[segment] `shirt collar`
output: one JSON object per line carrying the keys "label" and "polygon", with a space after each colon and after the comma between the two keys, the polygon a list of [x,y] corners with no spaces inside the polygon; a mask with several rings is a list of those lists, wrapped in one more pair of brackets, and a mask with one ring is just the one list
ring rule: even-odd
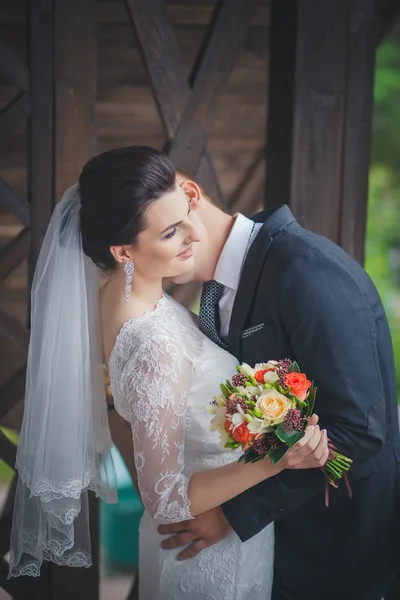
{"label": "shirt collar", "polygon": [[241,214],[239,213],[235,216],[235,221],[229,236],[225,244],[219,259],[214,276],[214,280],[231,289],[237,291],[239,283],[241,271],[253,228],[254,222]]}

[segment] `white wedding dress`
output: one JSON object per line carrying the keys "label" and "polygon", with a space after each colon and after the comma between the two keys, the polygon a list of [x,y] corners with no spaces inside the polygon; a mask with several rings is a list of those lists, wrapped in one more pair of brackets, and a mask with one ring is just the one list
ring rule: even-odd
{"label": "white wedding dress", "polygon": [[180,550],[161,550],[160,545],[162,538],[157,531],[157,524],[178,522],[192,518],[187,491],[190,477],[197,472],[218,467],[238,459],[241,453],[224,450],[219,444],[219,433],[210,431],[210,416],[206,409],[208,403],[220,392],[219,385],[236,372],[237,360],[208,339],[196,326],[194,316],[169,297],[164,295],[154,310],[124,324],[118,336],[109,361],[110,382],[116,409],[132,426],[135,462],[140,492],[145,508],[139,530],[139,600],[270,600],[273,572],[274,533],[273,523],[243,544],[234,532],[218,543],[201,551],[197,556],[185,561],[178,561],[176,557]]}

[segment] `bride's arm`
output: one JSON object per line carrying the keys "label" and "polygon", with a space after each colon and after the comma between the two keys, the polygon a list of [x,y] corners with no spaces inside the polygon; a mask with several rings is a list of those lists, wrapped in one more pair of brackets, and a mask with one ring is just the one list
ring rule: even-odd
{"label": "bride's arm", "polygon": [[[161,338],[150,331],[141,341],[139,347],[134,350],[125,372],[125,392],[128,402],[132,429],[135,463],[141,497],[147,511],[160,523],[172,523],[190,519],[203,512],[220,505],[260,482],[279,473],[284,468],[307,468],[321,466],[326,445],[318,429],[310,429],[298,445],[277,465],[273,466],[268,459],[254,464],[239,464],[236,459],[232,463],[215,469],[198,472],[190,476],[185,468],[185,427],[190,426],[187,413],[187,396],[189,392],[192,366],[178,340]],[[204,412],[209,398],[204,398]],[[201,453],[203,449],[199,447],[197,452]]]}
{"label": "bride's arm", "polygon": [[188,494],[191,504],[191,515],[195,516],[224,503],[264,480],[274,476],[286,468],[293,469],[305,469],[323,467],[328,457],[327,437],[316,427],[312,426],[307,429],[306,434],[285,456],[278,464],[273,465],[268,458],[258,462],[245,464],[236,461],[224,466],[209,470],[196,473],[191,477],[188,490]]}

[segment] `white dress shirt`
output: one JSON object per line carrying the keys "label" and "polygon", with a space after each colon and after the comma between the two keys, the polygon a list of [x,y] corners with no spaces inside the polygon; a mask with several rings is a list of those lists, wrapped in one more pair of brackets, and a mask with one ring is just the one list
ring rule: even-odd
{"label": "white dress shirt", "polygon": [[223,294],[219,302],[219,311],[221,328],[220,333],[221,337],[226,341],[228,340],[229,328],[232,309],[237,291],[243,266],[249,249],[263,224],[261,223],[256,223],[239,213],[236,216],[234,224],[220,256],[213,279],[225,286]]}

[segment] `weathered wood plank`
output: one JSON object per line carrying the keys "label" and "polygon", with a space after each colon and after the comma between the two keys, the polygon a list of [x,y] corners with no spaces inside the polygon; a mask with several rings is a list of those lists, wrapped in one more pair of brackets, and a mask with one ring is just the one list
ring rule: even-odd
{"label": "weathered wood plank", "polygon": [[6,245],[0,252],[0,283],[24,260],[27,258],[29,252],[30,242],[30,230],[26,227]]}
{"label": "weathered wood plank", "polygon": [[83,598],[86,600],[99,600],[99,534],[99,501],[92,492],[89,492],[89,519],[92,561],[92,565],[89,569],[76,567],[72,568],[53,565],[52,586],[52,597],[55,600],[71,600],[71,598]]}
{"label": "weathered wood plank", "polygon": [[373,111],[373,84],[375,65],[375,55],[377,28],[377,21],[374,0],[365,0],[361,2],[352,0],[349,19],[346,100],[345,132],[342,163],[343,167],[339,244],[351,255],[363,265],[365,239],[371,140],[371,130]]}
{"label": "weathered wood plank", "polygon": [[29,266],[29,279],[31,283],[38,256],[53,209],[54,199],[54,53],[54,16],[52,0],[33,0],[28,3],[29,47],[31,86],[31,113],[29,139],[29,162],[28,166],[29,180],[28,194],[31,205],[31,242]]}
{"label": "weathered wood plank", "polygon": [[29,92],[30,87],[29,80],[29,70],[24,62],[23,62],[15,51],[2,41],[0,41],[0,73],[4,76],[18,88],[25,92]]}
{"label": "weathered wood plank", "polygon": [[55,100],[56,104],[55,149],[56,154],[55,173],[55,196],[57,202],[65,190],[77,181],[83,165],[94,155],[96,143],[95,134],[96,66],[96,0],[55,0],[55,34],[57,42],[55,46]]}
{"label": "weathered wood plank", "polygon": [[0,202],[8,208],[25,226],[29,226],[31,223],[31,212],[29,203],[15,192],[15,190],[2,178],[0,178]]}
{"label": "weathered wood plank", "polygon": [[400,5],[398,0],[390,0],[384,3],[378,3],[378,30],[376,38],[376,43],[380,44],[396,25],[400,18]]}
{"label": "weathered wood plank", "polygon": [[179,167],[193,177],[197,174],[211,128],[214,105],[218,96],[232,71],[244,42],[249,26],[254,5],[253,0],[219,0],[210,26],[210,30],[207,34],[206,45],[202,46],[191,77],[193,82],[193,91],[172,142],[169,152],[170,156]]}
{"label": "weathered wood plank", "polygon": [[265,148],[263,145],[256,153],[253,159],[245,171],[237,186],[228,199],[228,205],[231,213],[244,212],[250,215],[259,207],[263,205],[263,186],[265,182]]}
{"label": "weathered wood plank", "polygon": [[[164,128],[167,140],[172,140],[178,127],[191,93],[187,80],[179,49],[162,0],[125,0],[128,17],[138,41],[140,50],[152,88],[155,100]],[[203,164],[199,170],[198,181],[213,199],[222,206],[224,205],[222,194],[210,155],[206,152],[204,156]],[[179,164],[175,165],[180,168]]]}
{"label": "weathered wood plank", "polygon": [[14,97],[0,112],[0,138],[4,138],[8,136],[24,122],[30,116],[31,108],[30,96],[23,92]]}
{"label": "weathered wood plank", "polygon": [[24,365],[14,373],[0,388],[0,421],[4,418],[11,409],[24,397],[26,376],[26,365]]}
{"label": "weathered wood plank", "polygon": [[281,2],[273,0],[270,17],[272,25],[270,32],[269,72],[267,128],[266,163],[266,174],[265,206],[268,207],[282,203],[290,204],[291,182],[292,143],[295,94],[295,81],[297,33],[297,0],[285,0]]}
{"label": "weathered wood plank", "polygon": [[[268,122],[267,185],[267,201],[272,204],[289,203],[301,224],[335,241],[339,240],[342,181],[342,150],[344,141],[345,93],[347,80],[348,0],[328,0],[317,4],[311,0],[273,0],[271,14],[272,36],[270,86],[278,85],[281,94],[271,92]],[[282,124],[284,119],[292,120],[293,126],[282,125],[288,145],[284,148],[279,140],[279,128],[272,125],[275,118]],[[286,67],[283,71],[276,71],[276,52],[284,52],[288,57]],[[278,177],[273,171],[281,159],[285,167],[285,172],[281,169]],[[291,91],[288,99],[281,93],[285,89]],[[285,177],[291,183],[288,187]],[[293,48],[293,38],[297,42]]]}
{"label": "weathered wood plank", "polygon": [[29,331],[20,321],[6,313],[6,312],[0,305],[0,334],[17,346],[27,352],[29,343]]}

